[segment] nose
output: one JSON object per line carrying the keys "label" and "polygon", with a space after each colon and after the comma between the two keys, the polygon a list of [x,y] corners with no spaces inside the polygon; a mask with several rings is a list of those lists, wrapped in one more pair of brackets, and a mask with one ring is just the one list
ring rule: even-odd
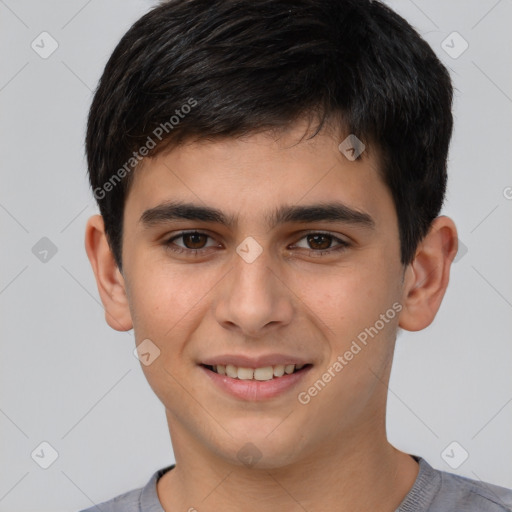
{"label": "nose", "polygon": [[288,288],[278,270],[278,265],[272,263],[269,251],[263,250],[262,254],[254,261],[249,263],[237,255],[234,259],[234,267],[228,274],[220,287],[215,309],[215,316],[220,325],[229,330],[237,331],[242,335],[254,338],[261,337],[290,323],[294,314],[293,297],[293,292]]}

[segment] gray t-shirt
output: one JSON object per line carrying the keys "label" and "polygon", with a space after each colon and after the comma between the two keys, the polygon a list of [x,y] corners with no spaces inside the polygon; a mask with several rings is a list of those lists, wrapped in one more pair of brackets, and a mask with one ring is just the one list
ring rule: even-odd
{"label": "gray t-shirt", "polygon": [[[438,470],[431,467],[423,458],[413,455],[414,459],[419,462],[419,473],[413,486],[395,512],[512,512],[512,490]],[[106,502],[96,505],[80,512],[165,512],[158,498],[156,485],[159,478],[174,467],[173,465],[155,472],[147,484],[142,488],[130,491]]]}

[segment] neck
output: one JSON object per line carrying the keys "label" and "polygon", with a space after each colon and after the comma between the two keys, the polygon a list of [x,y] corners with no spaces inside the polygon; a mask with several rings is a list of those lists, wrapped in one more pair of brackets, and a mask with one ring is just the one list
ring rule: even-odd
{"label": "neck", "polygon": [[377,429],[374,421],[361,426],[354,432],[346,432],[325,444],[317,444],[311,451],[283,466],[270,468],[247,467],[234,464],[221,457],[195,445],[196,441],[187,430],[170,422],[171,436],[175,447],[176,467],[161,478],[157,486],[159,499],[166,511],[187,510],[205,512],[222,511],[272,512],[276,510],[302,511],[309,510],[335,510],[339,512],[376,510],[394,512],[413,485],[418,473],[418,464],[412,457],[394,448],[386,439],[384,425]]}

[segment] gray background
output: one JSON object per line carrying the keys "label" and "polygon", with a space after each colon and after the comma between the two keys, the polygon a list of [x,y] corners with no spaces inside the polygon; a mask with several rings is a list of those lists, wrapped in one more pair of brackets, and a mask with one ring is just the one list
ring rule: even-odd
{"label": "gray background", "polygon": [[[83,143],[87,110],[104,65],[116,43],[131,24],[155,3],[147,0],[74,0],[70,1],[0,0],[0,43],[4,55],[0,78],[0,136],[2,143],[0,205],[2,237],[0,288],[1,325],[0,390],[0,512],[54,512],[78,510],[144,484],[156,469],[174,462],[163,407],[152,393],[133,354],[133,333],[119,333],[108,328],[83,243],[85,220],[98,211],[87,185]],[[388,432],[391,443],[403,450],[423,456],[435,467],[512,488],[512,388],[511,384],[512,232],[512,151],[511,0],[396,1],[388,2],[420,31],[452,73],[456,89],[454,137],[451,150],[449,192],[444,212],[456,220],[463,249],[453,267],[451,283],[437,320],[423,332],[400,334],[389,391]],[[45,60],[30,47],[43,30],[49,32],[60,46]],[[36,464],[50,461],[48,448],[33,452],[45,440],[58,452],[58,459],[46,470]],[[463,42],[451,34],[456,30],[470,45],[457,59],[444,51],[442,41],[452,54],[461,52]],[[44,236],[51,240],[58,251],[43,258]],[[464,450],[470,456],[454,470],[446,462],[460,461]]]}

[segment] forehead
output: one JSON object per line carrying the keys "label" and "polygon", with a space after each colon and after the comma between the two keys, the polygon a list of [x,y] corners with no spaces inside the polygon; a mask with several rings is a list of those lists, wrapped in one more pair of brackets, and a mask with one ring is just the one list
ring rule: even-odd
{"label": "forehead", "polygon": [[376,153],[365,150],[359,159],[352,161],[339,148],[341,140],[330,132],[322,132],[309,139],[305,138],[303,126],[298,126],[279,133],[266,132],[235,138],[191,141],[143,161],[134,173],[133,180],[126,202],[126,212],[137,212],[139,216],[146,210],[170,201],[178,201],[212,207],[224,212],[231,220],[262,215],[267,224],[280,206],[341,202],[354,210],[363,210],[376,213],[380,206],[392,205],[391,197],[380,176]]}

